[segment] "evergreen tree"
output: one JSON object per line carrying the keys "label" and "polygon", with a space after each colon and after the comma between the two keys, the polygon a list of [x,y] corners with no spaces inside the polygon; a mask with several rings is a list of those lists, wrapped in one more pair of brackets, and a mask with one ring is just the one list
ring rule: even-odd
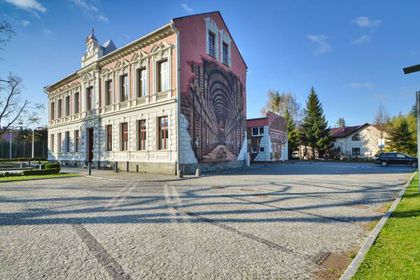
{"label": "evergreen tree", "polygon": [[404,153],[411,155],[416,155],[416,145],[413,139],[413,132],[410,131],[408,123],[406,117],[399,117],[400,121],[396,122],[389,130],[388,150],[392,151],[396,151]]}
{"label": "evergreen tree", "polygon": [[285,114],[285,118],[287,122],[288,130],[288,149],[289,159],[290,159],[293,152],[294,151],[298,148],[300,140],[300,136],[294,120],[288,109],[286,109]]}
{"label": "evergreen tree", "polygon": [[302,132],[301,137],[303,144],[312,148],[313,154],[313,158],[317,152],[319,157],[322,157],[325,153],[331,146],[331,139],[329,133],[328,123],[324,115],[322,105],[319,100],[317,95],[313,87],[312,87],[306,103],[306,107],[304,111],[304,116],[303,121],[301,127]]}

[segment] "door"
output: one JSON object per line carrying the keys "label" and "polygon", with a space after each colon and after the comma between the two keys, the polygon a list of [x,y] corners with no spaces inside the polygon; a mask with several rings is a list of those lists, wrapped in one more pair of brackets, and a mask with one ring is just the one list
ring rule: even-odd
{"label": "door", "polygon": [[94,140],[93,142],[94,134],[94,129],[92,128],[88,128],[87,131],[88,141],[87,152],[87,156],[88,162],[92,162],[93,158],[93,146]]}

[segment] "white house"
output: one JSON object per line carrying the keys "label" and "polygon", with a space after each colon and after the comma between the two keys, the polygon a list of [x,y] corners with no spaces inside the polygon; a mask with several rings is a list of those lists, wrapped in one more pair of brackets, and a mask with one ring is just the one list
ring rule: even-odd
{"label": "white house", "polygon": [[330,131],[330,135],[333,139],[333,153],[341,158],[371,158],[381,150],[384,146],[386,135],[387,134],[376,127],[368,123],[362,125],[345,127],[333,128]]}

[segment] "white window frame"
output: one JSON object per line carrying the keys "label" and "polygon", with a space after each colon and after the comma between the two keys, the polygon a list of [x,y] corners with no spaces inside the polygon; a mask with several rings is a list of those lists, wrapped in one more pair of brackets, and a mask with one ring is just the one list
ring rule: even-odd
{"label": "white window frame", "polygon": [[215,54],[214,58],[219,61],[220,61],[219,52],[220,45],[219,44],[220,40],[219,39],[219,31],[216,24],[213,20],[208,17],[206,19],[205,17],[206,29],[206,52],[209,56],[214,57],[210,54],[209,43],[209,32],[210,32],[214,33],[215,37]]}

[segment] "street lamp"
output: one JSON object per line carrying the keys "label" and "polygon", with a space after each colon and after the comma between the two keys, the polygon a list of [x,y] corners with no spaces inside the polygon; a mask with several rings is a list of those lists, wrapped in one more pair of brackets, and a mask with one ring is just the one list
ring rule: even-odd
{"label": "street lamp", "polygon": [[[417,149],[418,167],[420,164],[420,91],[416,91],[416,101],[417,117],[416,115],[417,121]],[[409,74],[420,71],[420,64],[416,65],[410,66],[409,67],[403,68],[404,74]],[[420,178],[418,181],[418,190],[420,194]]]}
{"label": "street lamp", "polygon": [[34,116],[29,119],[29,121],[32,125],[32,156],[30,157],[34,158],[35,157],[34,154],[34,144],[35,132],[34,125],[38,123],[39,122],[39,118]]}

